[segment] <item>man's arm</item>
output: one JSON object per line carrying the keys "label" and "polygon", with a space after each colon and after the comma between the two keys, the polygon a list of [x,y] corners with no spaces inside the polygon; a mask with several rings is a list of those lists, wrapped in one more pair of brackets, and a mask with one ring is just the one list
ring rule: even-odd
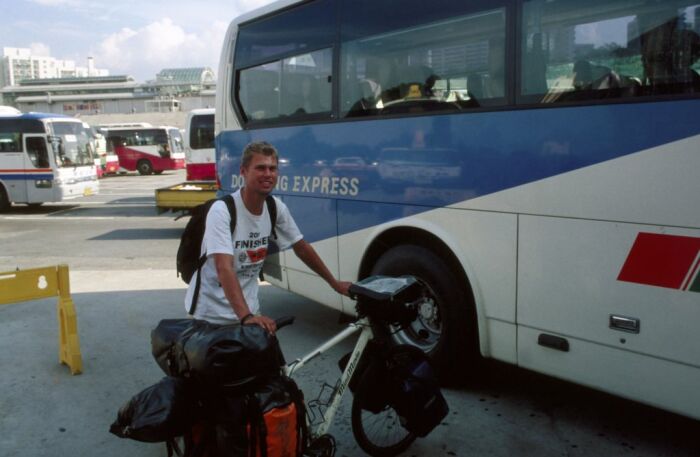
{"label": "man's arm", "polygon": [[[251,313],[249,308],[246,302],[235,271],[233,265],[233,256],[226,254],[213,254],[218,280],[222,287],[225,295],[234,312],[240,320]],[[247,324],[258,324],[270,332],[274,332],[276,328],[275,321],[265,316],[254,316],[245,320]]]}
{"label": "man's arm", "polygon": [[343,295],[349,295],[348,289],[352,283],[345,281],[339,281],[333,276],[315,250],[310,244],[303,239],[301,239],[292,246],[294,251],[298,258],[304,262],[309,268],[320,276],[337,292]]}

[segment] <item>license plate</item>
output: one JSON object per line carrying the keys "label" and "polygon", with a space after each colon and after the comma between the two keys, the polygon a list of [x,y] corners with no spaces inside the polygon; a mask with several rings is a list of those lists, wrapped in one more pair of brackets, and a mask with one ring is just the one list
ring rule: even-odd
{"label": "license plate", "polygon": [[93,191],[91,187],[86,187],[83,192],[84,197],[85,196],[89,196],[93,194]]}

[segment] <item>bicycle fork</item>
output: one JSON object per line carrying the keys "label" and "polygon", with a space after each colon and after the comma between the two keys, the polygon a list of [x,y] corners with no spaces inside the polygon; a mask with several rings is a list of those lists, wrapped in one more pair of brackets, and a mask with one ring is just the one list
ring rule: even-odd
{"label": "bicycle fork", "polygon": [[284,373],[291,377],[295,371],[302,367],[311,360],[325,352],[356,333],[360,332],[357,342],[346,366],[342,374],[331,395],[327,408],[322,413],[322,419],[317,429],[313,435],[317,436],[321,436],[327,433],[345,392],[348,386],[353,374],[368,343],[373,337],[373,333],[367,319],[363,318],[355,323],[351,323],[348,327],[312,351],[307,355],[290,363],[284,367]]}

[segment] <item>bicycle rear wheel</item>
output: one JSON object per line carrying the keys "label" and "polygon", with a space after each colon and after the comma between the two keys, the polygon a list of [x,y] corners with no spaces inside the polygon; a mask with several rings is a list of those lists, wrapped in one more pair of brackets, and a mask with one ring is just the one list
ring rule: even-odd
{"label": "bicycle rear wheel", "polygon": [[399,421],[399,416],[393,408],[387,405],[379,413],[374,413],[363,408],[362,393],[356,392],[353,398],[351,417],[351,421],[353,434],[358,444],[365,452],[374,457],[391,457],[397,455],[410,446],[417,437],[404,428]]}

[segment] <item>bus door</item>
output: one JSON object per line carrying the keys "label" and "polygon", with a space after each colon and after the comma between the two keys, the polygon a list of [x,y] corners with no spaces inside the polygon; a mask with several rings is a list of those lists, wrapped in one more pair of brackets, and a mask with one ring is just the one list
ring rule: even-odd
{"label": "bus door", "polygon": [[24,180],[26,199],[27,203],[50,201],[54,191],[55,182],[50,160],[49,148],[46,140],[46,136],[42,134],[24,134],[23,138],[25,179]]}

